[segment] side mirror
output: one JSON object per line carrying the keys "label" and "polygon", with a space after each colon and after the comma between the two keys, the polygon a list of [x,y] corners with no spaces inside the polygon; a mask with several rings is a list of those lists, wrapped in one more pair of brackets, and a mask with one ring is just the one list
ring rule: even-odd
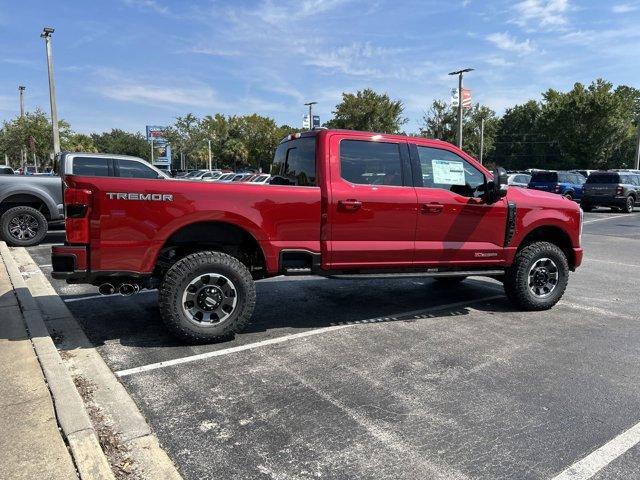
{"label": "side mirror", "polygon": [[496,167],[492,172],[493,176],[493,180],[489,181],[487,187],[487,203],[494,203],[506,196],[507,192],[508,179],[508,175],[505,169],[501,167]]}

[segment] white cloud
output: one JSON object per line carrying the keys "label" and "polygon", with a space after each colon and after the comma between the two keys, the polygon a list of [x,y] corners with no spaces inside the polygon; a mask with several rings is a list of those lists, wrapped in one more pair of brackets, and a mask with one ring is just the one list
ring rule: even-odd
{"label": "white cloud", "polygon": [[122,0],[126,5],[146,9],[148,9],[160,14],[168,14],[169,10],[167,6],[161,4],[155,0]]}
{"label": "white cloud", "polygon": [[623,3],[625,4],[618,4],[613,6],[612,8],[612,12],[615,13],[620,14],[629,13],[638,9],[638,5],[636,5],[628,3]]}
{"label": "white cloud", "polygon": [[508,61],[502,57],[498,57],[494,56],[495,57],[490,57],[485,59],[485,62],[490,65],[496,67],[503,67],[512,66],[513,62]]}
{"label": "white cloud", "polygon": [[532,53],[535,49],[529,39],[520,42],[513,36],[505,32],[497,32],[487,36],[486,39],[497,46],[499,49],[520,54],[525,54]]}
{"label": "white cloud", "polygon": [[528,26],[534,23],[543,28],[555,28],[564,26],[567,22],[566,15],[569,9],[569,0],[525,0],[518,3],[513,7],[518,16],[511,21],[523,27]]}

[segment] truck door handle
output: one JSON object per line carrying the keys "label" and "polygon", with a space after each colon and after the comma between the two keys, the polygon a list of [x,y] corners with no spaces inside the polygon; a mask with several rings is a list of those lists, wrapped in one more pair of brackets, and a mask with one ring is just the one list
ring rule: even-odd
{"label": "truck door handle", "polygon": [[421,205],[421,213],[427,215],[440,214],[443,210],[443,205],[435,202],[431,202],[431,203]]}
{"label": "truck door handle", "polygon": [[359,210],[362,206],[362,202],[354,199],[349,199],[345,200],[342,200],[338,201],[338,205],[339,209],[341,209],[345,211],[355,211]]}

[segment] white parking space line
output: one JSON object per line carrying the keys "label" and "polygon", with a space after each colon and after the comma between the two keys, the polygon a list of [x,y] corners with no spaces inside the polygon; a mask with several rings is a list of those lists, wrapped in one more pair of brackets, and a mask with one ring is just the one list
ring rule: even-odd
{"label": "white parking space line", "polygon": [[622,215],[617,215],[609,216],[602,218],[584,221],[583,223],[584,225],[596,222],[618,218],[625,217],[630,217],[630,215],[628,214],[620,214]]}
{"label": "white parking space line", "polygon": [[616,265],[629,267],[636,268],[640,268],[640,265],[636,264],[631,264],[627,263],[605,260],[590,258],[590,257],[585,259],[586,263],[591,261],[605,263]]}
{"label": "white parking space line", "polygon": [[422,314],[429,312],[444,310],[450,308],[454,308],[497,299],[504,298],[504,295],[493,295],[469,301],[450,303],[452,304],[439,305],[425,309],[415,311],[405,312],[393,315],[351,322],[288,335],[220,350],[195,355],[146,365],[114,372],[116,376],[123,377],[139,373],[200,360],[244,351],[293,340],[331,332],[365,323],[383,322],[394,318]]}
{"label": "white parking space line", "polygon": [[596,473],[640,442],[640,422],[611,440],[587,456],[575,463],[555,477],[551,480],[585,480],[593,477]]}
{"label": "white parking space line", "polygon": [[[63,301],[66,303],[70,303],[75,302],[87,300],[102,298],[102,299],[112,297],[121,296],[120,294],[106,295],[102,295],[98,294],[100,295],[96,295],[81,297],[64,299]],[[151,293],[156,293],[158,290],[144,290],[137,293],[136,295],[146,294]]]}

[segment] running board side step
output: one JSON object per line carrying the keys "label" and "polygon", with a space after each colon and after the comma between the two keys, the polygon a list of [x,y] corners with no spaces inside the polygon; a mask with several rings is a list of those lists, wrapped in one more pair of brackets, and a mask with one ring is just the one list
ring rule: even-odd
{"label": "running board side step", "polygon": [[285,275],[308,275],[312,274],[312,269],[310,268],[301,268],[289,267],[284,269],[284,270]]}
{"label": "running board side step", "polygon": [[448,277],[471,276],[497,276],[506,274],[504,270],[475,270],[461,271],[420,272],[385,273],[341,274],[328,275],[327,278],[342,279],[361,279],[404,278],[427,277]]}

